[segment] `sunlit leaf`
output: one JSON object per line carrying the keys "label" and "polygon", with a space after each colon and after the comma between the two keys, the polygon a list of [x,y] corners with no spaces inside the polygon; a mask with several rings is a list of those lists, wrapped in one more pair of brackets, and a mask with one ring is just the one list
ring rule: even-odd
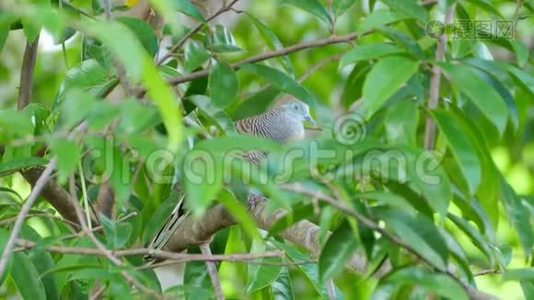
{"label": "sunlit leaf", "polygon": [[344,13],[358,1],[355,0],[333,0],[332,3],[332,10],[336,16],[339,16],[343,14]]}
{"label": "sunlit leaf", "polygon": [[434,111],[433,115],[440,129],[443,133],[455,157],[459,167],[462,172],[464,178],[468,184],[470,193],[472,194],[476,193],[481,181],[481,163],[478,157],[476,149],[470,140],[468,135],[464,134],[465,130],[461,126],[461,121],[457,120],[456,119],[454,114],[444,111]]}
{"label": "sunlit leaf", "polygon": [[46,295],[43,283],[40,279],[37,271],[35,267],[31,261],[26,254],[19,252],[12,254],[12,258],[13,262],[12,265],[17,267],[11,269],[11,275],[21,295],[26,299],[46,299]]}
{"label": "sunlit leaf", "polygon": [[416,61],[406,57],[398,56],[390,56],[381,59],[373,66],[364,83],[362,95],[367,112],[367,116],[370,117],[382,107],[388,98],[392,96],[398,89],[409,80],[417,70],[419,63]]}
{"label": "sunlit leaf", "polygon": [[440,63],[440,66],[453,84],[458,90],[467,96],[494,125],[502,135],[504,131],[508,117],[507,107],[499,94],[488,84],[477,76],[475,72],[471,68],[464,65],[456,64]]}
{"label": "sunlit leaf", "polygon": [[339,66],[342,67],[349,64],[356,62],[360,60],[367,60],[380,58],[387,55],[393,54],[397,54],[403,52],[402,49],[392,44],[371,44],[365,45],[357,46],[353,49],[342,56],[340,60]]}

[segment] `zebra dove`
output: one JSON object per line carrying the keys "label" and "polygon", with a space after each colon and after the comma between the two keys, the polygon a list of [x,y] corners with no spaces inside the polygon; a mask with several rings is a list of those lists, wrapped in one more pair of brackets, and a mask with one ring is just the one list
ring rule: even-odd
{"label": "zebra dove", "polygon": [[[241,134],[261,137],[282,144],[303,139],[305,134],[304,123],[306,121],[315,124],[309,113],[309,109],[308,105],[300,101],[294,100],[275,107],[262,114],[254,116],[238,121],[234,124],[237,132]],[[166,223],[150,242],[147,248],[152,249],[161,249],[165,246],[187,214],[183,209],[184,194],[182,193],[181,197]],[[259,151],[250,151],[245,154],[244,158],[257,165],[266,157],[266,153]],[[264,198],[261,195],[251,192],[248,197],[249,204]],[[152,259],[151,255],[147,255],[145,259]]]}

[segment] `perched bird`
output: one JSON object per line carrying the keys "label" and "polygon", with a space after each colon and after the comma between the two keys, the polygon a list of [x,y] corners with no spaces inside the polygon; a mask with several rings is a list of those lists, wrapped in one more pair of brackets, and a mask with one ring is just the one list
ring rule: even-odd
{"label": "perched bird", "polygon": [[[294,100],[274,107],[262,114],[254,116],[238,121],[234,124],[237,132],[240,134],[261,137],[282,144],[303,139],[305,135],[304,122],[315,123],[310,115],[308,105],[300,101]],[[168,220],[147,246],[150,249],[163,249],[167,243],[187,215],[183,208],[184,194],[182,193],[177,205],[169,217]],[[265,158],[267,154],[261,151],[252,151],[245,153],[244,158],[257,165]],[[248,197],[249,206],[254,204],[264,197],[251,191]],[[150,255],[146,255],[145,259],[153,259]]]}

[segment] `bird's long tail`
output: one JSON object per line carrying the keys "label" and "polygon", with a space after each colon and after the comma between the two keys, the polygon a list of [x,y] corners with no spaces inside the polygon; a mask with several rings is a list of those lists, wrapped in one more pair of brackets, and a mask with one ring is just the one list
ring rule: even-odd
{"label": "bird's long tail", "polygon": [[[168,218],[166,222],[162,227],[155,235],[147,245],[146,248],[153,250],[159,250],[163,249],[173,235],[179,227],[188,214],[184,209],[184,204],[185,194],[181,193],[178,201],[176,206]],[[150,253],[144,256],[146,260],[156,260]]]}

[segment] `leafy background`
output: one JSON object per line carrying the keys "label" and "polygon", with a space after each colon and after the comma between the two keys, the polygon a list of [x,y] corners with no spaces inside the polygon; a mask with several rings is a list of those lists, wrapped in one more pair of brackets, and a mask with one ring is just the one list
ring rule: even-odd
{"label": "leafy background", "polygon": [[[131,17],[120,17],[112,24],[104,23],[103,9],[98,1],[78,0],[59,7],[57,1],[8,1],[0,5],[0,144],[5,145],[0,167],[1,200],[0,240],[6,241],[22,202],[31,190],[18,171],[58,158],[56,180],[67,188],[69,175],[75,173],[78,182],[86,178],[79,168],[98,174],[105,168],[87,152],[105,147],[102,131],[122,144],[114,148],[114,166],[120,166],[126,153],[139,152],[124,175],[114,171],[109,180],[117,202],[115,219],[104,219],[105,231],[97,237],[110,249],[133,248],[143,244],[162,221],[161,215],[172,206],[170,184],[157,184],[144,168],[140,172],[145,181],[133,181],[137,163],[145,164],[152,150],[166,148],[179,154],[178,162],[189,151],[186,136],[213,152],[229,144],[222,137],[230,132],[229,122],[262,112],[274,101],[289,95],[310,103],[315,117],[325,129],[318,142],[339,151],[350,149],[356,153],[351,159],[320,160],[316,168],[340,170],[349,165],[366,174],[367,182],[336,180],[326,185],[304,172],[291,181],[303,183],[312,191],[337,191],[337,197],[359,213],[383,223],[385,229],[416,249],[419,259],[326,203],[317,213],[309,197],[283,191],[272,185],[256,186],[269,196],[272,207],[292,207],[293,215],[319,223],[324,247],[317,263],[283,266],[272,264],[221,263],[219,271],[225,295],[230,298],[326,297],[325,284],[332,277],[343,298],[423,297],[427,293],[445,297],[465,296],[461,287],[441,272],[447,262],[455,264],[457,277],[488,293],[511,299],[534,298],[534,274],[532,263],[534,198],[533,187],[534,156],[532,102],[534,83],[531,53],[533,4],[529,1],[429,1],[423,6],[417,1],[250,1],[232,26],[207,25],[176,51],[176,57],[157,69],[151,58],[159,48],[158,36],[147,23]],[[12,254],[8,275],[1,279],[0,295],[7,297],[22,295],[25,299],[86,297],[98,279],[106,286],[105,295],[114,298],[132,293],[117,268],[104,259],[46,252],[46,245],[95,247],[87,238],[66,239],[68,226],[43,198],[33,208],[20,236],[43,246]],[[455,20],[516,20],[515,38],[459,39],[447,42],[446,63],[438,63],[443,72],[438,109],[427,111],[432,66],[435,62],[436,40],[425,34],[425,25],[432,19],[443,20],[444,13],[452,4]],[[411,162],[422,153],[427,115],[437,124],[436,157],[442,161],[436,173],[442,181],[437,185],[428,185],[409,169],[409,181],[385,180],[393,175],[368,170],[362,160],[367,149],[381,149],[377,160],[387,160],[387,150],[398,151]],[[311,260],[304,250],[278,240],[260,238],[244,224],[220,231],[212,245],[214,253],[262,252],[266,248],[283,250],[285,263]],[[42,33],[32,89],[31,105],[21,112],[15,112],[25,39],[35,39],[42,25],[49,34]],[[357,41],[319,47],[231,70],[230,64],[258,54],[332,36],[357,33]],[[152,5],[165,16],[164,34],[175,44],[187,31],[180,18],[173,17],[177,10],[199,20],[202,14],[187,1],[152,1]],[[354,146],[335,143],[330,131],[336,116],[353,109],[365,118],[365,134]],[[395,268],[391,275],[381,280],[342,269],[351,253],[357,251],[376,264],[387,254]],[[187,204],[192,211],[200,213],[226,192],[240,201],[239,185],[226,188],[221,184],[185,187],[187,196],[198,200]],[[172,291],[195,297],[213,294],[203,263],[188,263],[184,286]],[[119,93],[114,101],[101,101],[106,91],[117,83],[117,69],[124,68],[134,91],[127,97]],[[163,82],[200,69],[209,69],[209,76],[169,89]],[[134,272],[133,267],[143,263],[139,256],[124,261],[146,286],[159,290],[152,272]],[[90,126],[86,138],[72,141],[65,134],[84,118]],[[94,202],[102,185],[89,183],[86,197],[80,190],[77,197]],[[194,113],[202,127],[183,126],[181,116]],[[146,89],[149,101],[136,101],[140,88]],[[117,2],[114,14],[127,14],[128,8]],[[218,138],[202,145],[204,131]],[[320,64],[320,68],[298,83],[298,79]],[[49,149],[41,160],[36,157],[43,146]],[[272,169],[283,150],[273,153]],[[70,5],[97,18],[83,17]],[[120,222],[120,218],[134,211],[136,216]],[[326,240],[326,229],[335,233]],[[308,141],[298,144],[306,150]]]}

